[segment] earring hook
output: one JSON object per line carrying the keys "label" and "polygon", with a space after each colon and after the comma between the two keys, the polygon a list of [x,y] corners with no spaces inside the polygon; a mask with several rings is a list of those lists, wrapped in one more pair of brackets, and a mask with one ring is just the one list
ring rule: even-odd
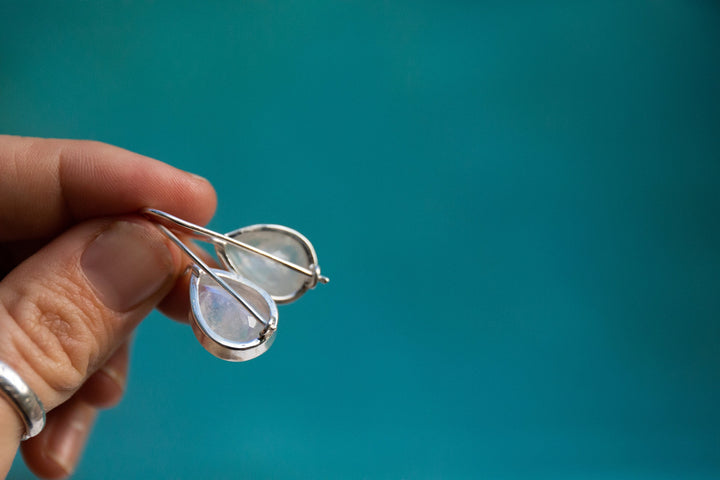
{"label": "earring hook", "polygon": [[165,212],[156,209],[148,208],[143,208],[140,213],[153,220],[159,220],[173,225],[179,227],[194,237],[223,245],[232,245],[272,260],[284,266],[313,279],[313,284],[317,283],[328,284],[329,278],[320,274],[319,270],[316,265],[312,270],[293,263],[257,248],[253,246],[239,241],[229,236],[218,233],[206,228],[196,225]]}

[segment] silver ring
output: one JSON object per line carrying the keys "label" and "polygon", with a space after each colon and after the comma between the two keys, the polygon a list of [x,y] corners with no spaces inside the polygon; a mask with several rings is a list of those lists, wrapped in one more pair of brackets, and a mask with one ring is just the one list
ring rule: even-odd
{"label": "silver ring", "polygon": [[43,428],[45,424],[45,410],[41,402],[37,396],[13,369],[0,360],[0,391],[10,402],[13,407],[20,416],[25,426],[26,431],[22,438],[24,440],[36,436]]}

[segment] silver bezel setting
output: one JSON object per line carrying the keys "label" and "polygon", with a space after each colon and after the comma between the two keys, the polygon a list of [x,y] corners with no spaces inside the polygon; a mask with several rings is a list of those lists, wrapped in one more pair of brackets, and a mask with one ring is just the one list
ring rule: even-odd
{"label": "silver bezel setting", "polygon": [[277,329],[278,313],[275,303],[269,294],[250,281],[233,272],[219,269],[212,269],[213,273],[224,280],[231,280],[257,291],[267,303],[270,314],[270,318],[262,334],[251,342],[237,342],[229,340],[219,335],[211,329],[203,315],[199,300],[199,283],[202,275],[207,275],[203,270],[193,270],[190,282],[190,301],[191,307],[189,315],[193,331],[201,344],[208,352],[221,359],[232,361],[245,361],[253,359],[267,351],[273,343]]}
{"label": "silver bezel setting", "polygon": [[[290,303],[296,300],[309,290],[315,287],[321,275],[318,265],[317,255],[312,245],[308,239],[296,230],[285,226],[273,224],[257,224],[240,228],[231,232],[226,234],[226,236],[236,240],[242,241],[242,234],[250,232],[267,231],[280,232],[292,238],[302,245],[310,261],[310,265],[299,265],[309,270],[314,274],[310,275],[300,288],[291,295],[279,296],[270,294],[274,301],[280,304],[285,304]],[[242,273],[233,263],[227,254],[225,243],[215,243],[216,253],[223,266],[228,269],[242,275]]]}

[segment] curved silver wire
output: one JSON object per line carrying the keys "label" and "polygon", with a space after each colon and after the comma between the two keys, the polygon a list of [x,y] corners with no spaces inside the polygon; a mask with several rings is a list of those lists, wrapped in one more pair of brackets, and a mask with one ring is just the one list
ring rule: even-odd
{"label": "curved silver wire", "polygon": [[263,333],[276,328],[276,323],[272,317],[268,322],[259,314],[251,304],[244,299],[231,287],[224,280],[214,273],[210,267],[196,254],[189,248],[173,233],[166,227],[160,224],[155,224],[155,226],[177,245],[186,255],[192,259],[195,265],[201,269],[207,274],[219,285],[231,295],[236,300],[241,304],[261,323],[267,327]]}
{"label": "curved silver wire", "polygon": [[315,284],[317,282],[324,284],[329,283],[329,278],[320,274],[317,267],[313,270],[308,269],[271,254],[248,244],[239,241],[233,238],[191,223],[180,218],[159,210],[150,208],[143,208],[140,213],[153,220],[159,220],[171,223],[174,226],[180,227],[191,236],[208,241],[225,245],[229,244],[254,253],[279,263],[299,273],[312,278]]}

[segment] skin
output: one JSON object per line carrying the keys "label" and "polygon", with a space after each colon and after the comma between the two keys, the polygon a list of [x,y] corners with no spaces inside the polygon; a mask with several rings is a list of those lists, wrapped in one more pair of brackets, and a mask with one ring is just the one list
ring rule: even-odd
{"label": "skin", "polygon": [[[215,191],[206,180],[152,159],[119,148],[97,142],[0,136],[0,332],[0,360],[10,365],[40,398],[47,412],[47,425],[38,436],[20,443],[24,426],[9,402],[0,395],[0,476],[5,477],[19,448],[30,470],[42,478],[63,478],[73,473],[99,410],[116,405],[122,397],[127,377],[130,336],[141,320],[156,307],[175,320],[187,319],[187,260],[152,224],[136,213],[143,207],[157,208],[200,225],[208,223],[216,207]],[[151,265],[146,274],[123,255],[123,238],[129,238],[142,248],[128,251],[146,251],[139,266]],[[113,275],[111,266],[128,269],[127,274]],[[107,253],[117,249],[119,258]]]}

